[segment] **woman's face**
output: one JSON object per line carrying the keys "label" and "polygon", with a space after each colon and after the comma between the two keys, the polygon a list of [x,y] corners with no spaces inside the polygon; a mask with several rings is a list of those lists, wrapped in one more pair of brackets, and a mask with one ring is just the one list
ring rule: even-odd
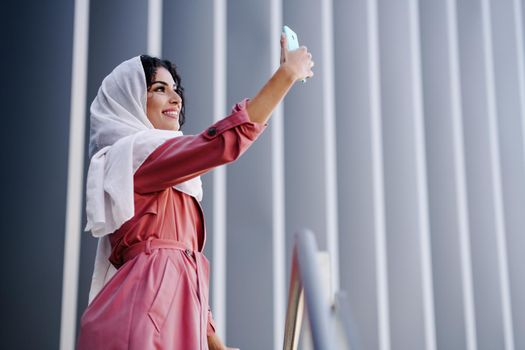
{"label": "woman's face", "polygon": [[180,127],[179,122],[179,116],[182,106],[182,99],[176,92],[177,87],[170,72],[165,67],[159,67],[156,71],[155,76],[147,93],[147,109],[146,113],[149,120],[156,129],[171,130],[178,131]]}

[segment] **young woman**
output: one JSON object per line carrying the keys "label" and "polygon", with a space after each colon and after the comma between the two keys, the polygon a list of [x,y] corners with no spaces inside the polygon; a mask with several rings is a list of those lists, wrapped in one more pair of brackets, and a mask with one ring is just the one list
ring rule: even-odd
{"label": "young woman", "polygon": [[209,268],[207,259],[202,253],[205,242],[205,224],[201,206],[202,190],[199,176],[215,167],[236,160],[262,133],[272,112],[296,81],[313,76],[311,54],[303,47],[289,53],[284,35],[281,39],[281,63],[279,68],[253,99],[238,103],[230,115],[195,136],[184,136],[179,130],[184,121],[184,97],[180,78],[174,65],[168,61],[146,56],[136,57],[124,62],[105,78],[91,107],[90,164],[86,189],[87,228],[99,241],[89,305],[82,317],[77,349],[227,349],[215,333],[215,326],[208,304]]}

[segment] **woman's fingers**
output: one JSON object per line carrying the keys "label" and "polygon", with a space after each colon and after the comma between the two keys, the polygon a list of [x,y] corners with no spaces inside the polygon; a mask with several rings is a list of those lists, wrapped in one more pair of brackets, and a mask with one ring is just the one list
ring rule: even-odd
{"label": "woman's fingers", "polygon": [[313,60],[312,61],[312,56],[311,52],[309,52],[307,48],[303,46],[301,49],[304,49],[306,59],[304,61],[305,65],[304,67],[306,70],[306,74],[305,79],[307,79],[312,78],[314,74],[312,70],[312,69],[315,64]]}
{"label": "woman's fingers", "polygon": [[288,66],[294,74],[295,78],[298,80],[302,80],[313,76],[312,67],[315,65],[312,59],[312,55],[304,45],[295,50],[291,51],[287,51],[287,42],[284,33],[281,37],[281,64],[284,64]]}
{"label": "woman's fingers", "polygon": [[281,53],[280,62],[281,64],[285,62],[286,61],[287,51],[287,42],[286,35],[283,33],[281,33],[281,41],[280,39],[281,45]]}
{"label": "woman's fingers", "polygon": [[283,33],[281,33],[281,41],[280,39],[281,44],[281,48],[283,49],[287,47],[286,45],[287,43],[287,39],[285,34]]}
{"label": "woman's fingers", "polygon": [[307,77],[310,78],[312,78],[314,74],[312,70],[313,66],[314,68],[315,63],[312,58],[312,54],[309,52],[308,51],[309,69],[309,73]]}

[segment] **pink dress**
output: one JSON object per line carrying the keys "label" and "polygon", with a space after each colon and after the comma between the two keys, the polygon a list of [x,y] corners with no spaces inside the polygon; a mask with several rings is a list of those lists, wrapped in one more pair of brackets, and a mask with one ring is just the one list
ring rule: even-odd
{"label": "pink dress", "polygon": [[173,188],[177,184],[204,173],[212,168],[236,160],[252,143],[266,127],[249,121],[244,102],[235,106],[233,114],[213,125],[199,135],[178,137],[167,141],[156,149],[134,174],[134,186],[135,216],[110,235],[112,250],[110,261],[118,270],[114,277],[109,281],[83,313],[77,349],[134,349],[138,350],[157,349],[208,349],[207,335],[214,332],[214,325],[208,302],[209,270],[208,261],[202,253],[206,235],[202,209],[196,199]]}

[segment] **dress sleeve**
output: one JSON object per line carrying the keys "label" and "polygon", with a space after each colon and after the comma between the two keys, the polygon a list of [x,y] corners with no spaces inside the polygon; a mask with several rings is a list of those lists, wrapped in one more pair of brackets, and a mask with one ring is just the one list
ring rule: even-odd
{"label": "dress sleeve", "polygon": [[197,135],[176,137],[168,140],[156,149],[136,171],[134,177],[134,187],[136,193],[146,193],[159,191],[173,186],[200,175],[217,166],[231,162],[241,156],[264,130],[266,125],[251,122],[247,113],[246,100],[235,106],[232,114],[216,123]]}

